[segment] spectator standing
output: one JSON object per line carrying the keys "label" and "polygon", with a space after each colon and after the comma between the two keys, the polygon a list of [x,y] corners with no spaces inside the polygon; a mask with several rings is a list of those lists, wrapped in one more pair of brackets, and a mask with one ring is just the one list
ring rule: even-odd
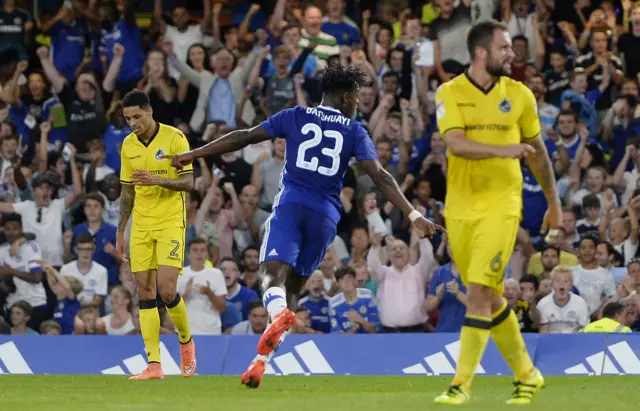
{"label": "spectator standing", "polygon": [[141,79],[145,56],[142,46],[142,37],[136,21],[135,12],[135,4],[133,0],[125,0],[121,3],[123,4],[122,17],[114,2],[104,2],[101,6],[104,10],[101,21],[102,25],[100,40],[100,54],[101,60],[106,62],[107,66],[110,66],[116,56],[116,44],[122,45],[127,52],[127,57],[124,59],[116,80],[122,91],[128,91],[136,86],[137,82]]}
{"label": "spectator standing", "polygon": [[[438,311],[438,321],[435,332],[460,332],[463,325],[466,311],[466,301],[467,303],[466,289],[461,280],[459,270],[452,259],[451,262],[436,269],[430,281],[428,293],[425,303],[425,312],[430,313],[436,310]],[[446,244],[447,252],[450,259],[452,258],[450,247],[447,240]]]}
{"label": "spectator standing", "polygon": [[454,7],[454,0],[439,0],[439,4],[440,12],[438,18],[430,25],[430,33],[434,42],[435,56],[435,66],[439,77],[444,81],[448,81],[455,76],[449,66],[462,66],[470,63],[470,57],[464,40],[467,32],[471,26],[471,6],[472,0],[462,0]]}
{"label": "spectator standing", "polygon": [[[220,238],[215,225],[211,222],[205,220],[206,209],[204,213],[198,212],[203,202],[200,191],[192,190],[187,196],[186,202],[187,214],[187,221],[186,240],[185,244],[188,244],[191,239],[198,237],[204,238],[208,243],[208,253],[211,266],[216,266],[219,260],[220,252]],[[185,261],[185,265],[189,265],[188,256]]]}
{"label": "spectator standing", "polygon": [[102,137],[102,141],[104,145],[105,152],[104,165],[113,170],[115,174],[120,174],[121,164],[120,152],[124,139],[131,133],[131,129],[126,123],[122,109],[122,105],[121,101],[114,101],[111,105],[106,115],[108,122],[106,130]]}
{"label": "spectator standing", "polygon": [[226,300],[236,305],[236,306],[242,314],[243,320],[247,320],[251,303],[259,299],[258,295],[252,290],[239,284],[240,271],[238,265],[234,259],[228,257],[222,259],[220,263],[220,268],[224,276],[225,284],[227,288]]}
{"label": "spectator standing", "polygon": [[89,164],[86,164],[83,171],[83,179],[87,188],[90,189],[94,188],[96,184],[104,180],[107,175],[114,174],[115,170],[105,164],[106,154],[105,149],[105,145],[102,140],[95,139],[97,140],[88,141],[87,146],[90,160]]}
{"label": "spectator standing", "polygon": [[78,170],[73,156],[71,158],[72,175],[74,182],[74,192],[63,199],[51,200],[52,190],[52,183],[43,176],[36,177],[32,184],[34,191],[34,201],[25,201],[14,203],[0,203],[0,213],[16,212],[22,216],[22,223],[26,231],[35,234],[37,239],[43,244],[42,253],[44,260],[56,268],[62,266],[63,258],[62,223],[65,210],[70,207],[81,194],[82,187]]}
{"label": "spectator standing", "polygon": [[[626,70],[625,73],[628,78],[637,79],[640,72],[640,54],[637,52],[640,48],[640,4],[634,3],[629,10],[624,9],[625,17],[628,16],[630,21],[629,23],[630,29],[620,36],[617,46],[624,58]],[[631,2],[622,2],[625,6]]]}
{"label": "spectator standing", "polygon": [[177,116],[175,110],[175,106],[174,102],[176,93],[177,85],[176,81],[169,76],[169,71],[165,54],[161,51],[157,50],[152,50],[147,55],[143,70],[143,78],[139,83],[137,88],[148,94],[151,106],[154,108],[154,119],[160,123],[167,124],[174,124],[174,120]]}
{"label": "spectator standing", "polygon": [[322,20],[321,31],[335,38],[339,46],[349,46],[360,45],[361,42],[359,29],[356,23],[347,17],[345,15],[345,0],[327,0],[327,7],[328,13]]}
{"label": "spectator standing", "polygon": [[[367,261],[371,275],[378,283],[378,291],[377,296],[380,315],[380,321],[386,332],[422,332],[427,318],[424,307],[427,282],[430,274],[433,270],[435,260],[433,256],[433,248],[429,239],[419,239],[418,235],[413,228],[411,238],[411,249],[401,240],[393,240],[389,246],[388,252],[391,266],[383,266],[380,258],[380,236],[376,234],[370,234],[372,245],[367,257]],[[414,264],[410,264],[410,251],[415,255],[419,252],[419,260]]]}
{"label": "spectator standing", "polygon": [[323,20],[322,11],[316,6],[309,6],[303,11],[301,37],[299,44],[299,48],[305,49],[310,45],[315,45],[313,53],[318,59],[321,67],[325,66],[329,57],[340,54],[340,49],[337,41],[335,37],[322,31],[322,26]]}
{"label": "spectator standing", "polygon": [[329,312],[330,310],[330,300],[324,292],[323,277],[321,272],[317,271],[310,276],[305,285],[305,288],[308,294],[298,301],[298,306],[306,309],[311,321],[311,328],[322,333],[329,333],[331,330],[331,325]]}
{"label": "spectator standing", "polygon": [[232,209],[224,209],[224,199],[222,190],[218,185],[218,178],[214,177],[213,182],[208,189],[204,199],[196,217],[196,221],[209,221],[213,223],[219,236],[219,258],[227,258],[233,256],[233,233],[238,221],[243,218],[243,212],[232,183],[229,183],[224,186],[225,191],[229,194],[233,205]]}
{"label": "spectator standing", "polygon": [[26,60],[28,56],[26,49],[31,31],[34,25],[31,15],[28,11],[16,6],[16,0],[4,0],[2,8],[0,11],[0,52],[12,48],[18,51],[20,60]]}
{"label": "spectator standing", "polygon": [[236,248],[239,253],[243,253],[244,249],[251,245],[256,246],[260,244],[261,231],[270,214],[262,209],[258,208],[259,192],[255,186],[248,184],[243,187],[240,196],[240,201],[244,214],[243,220],[239,221],[234,234]]}
{"label": "spectator standing", "polygon": [[545,96],[548,90],[545,84],[545,80],[543,74],[537,73],[528,79],[527,85],[534,95],[537,103],[538,113],[540,119],[542,134],[545,141],[549,139],[550,132],[554,134],[553,128],[556,123],[557,116],[560,112],[559,108],[545,101]]}
{"label": "spectator standing", "polygon": [[260,193],[259,207],[266,211],[270,211],[274,201],[280,189],[280,177],[284,164],[284,157],[286,149],[286,143],[284,138],[278,138],[274,140],[273,146],[272,155],[266,153],[257,158],[253,165],[253,169],[251,179],[251,184],[257,188]]}
{"label": "spectator standing", "polygon": [[[174,6],[171,13],[171,19],[174,25],[168,25],[163,16],[163,9],[162,0],[154,0],[153,18],[160,34],[162,35],[175,46],[176,56],[180,61],[186,63],[187,59],[187,52],[192,45],[198,43],[204,43],[204,36],[210,30],[211,22],[212,2],[208,0],[203,0],[202,4],[203,12],[203,17],[199,24],[192,24],[192,20],[186,7],[182,5]],[[181,73],[173,69],[170,76],[177,81]]]}
{"label": "spectator standing", "polygon": [[69,136],[69,141],[74,144],[79,153],[87,153],[87,142],[101,137],[104,131],[105,125],[104,117],[105,113],[105,107],[110,105],[111,93],[103,93],[95,78],[92,74],[83,73],[78,78],[75,84],[75,88],[71,88],[60,75],[48,55],[46,47],[40,47],[37,52],[45,74],[52,85],[53,90],[58,96],[64,108]]}
{"label": "spectator standing", "polygon": [[195,238],[189,243],[188,250],[190,265],[184,268],[183,273],[178,280],[178,291],[183,297],[186,304],[190,329],[193,335],[219,335],[222,331],[221,313],[225,312],[227,291],[223,274],[219,269],[211,267],[205,267],[205,262],[208,257],[207,241],[202,238]]}
{"label": "spectator standing", "polygon": [[610,271],[613,277],[615,284],[619,284],[622,278],[627,275],[627,272],[622,255],[616,250],[610,242],[602,240],[598,242],[596,253],[596,258],[600,266]]}
{"label": "spectator standing", "polygon": [[65,260],[70,262],[73,258],[72,253],[78,242],[78,237],[82,234],[91,235],[95,249],[92,258],[95,262],[107,269],[108,275],[108,285],[111,287],[119,284],[118,266],[121,256],[119,256],[115,247],[116,239],[116,227],[104,220],[104,210],[105,202],[102,196],[96,193],[90,193],[85,197],[84,212],[86,218],[85,222],[74,227],[72,231],[73,235],[69,250],[65,250]]}
{"label": "spectator standing", "polygon": [[7,240],[6,244],[0,246],[0,277],[6,276],[11,277],[16,290],[8,295],[6,301],[6,309],[21,301],[28,303],[28,326],[33,329],[39,329],[40,324],[44,321],[51,318],[51,311],[47,305],[47,296],[42,282],[43,278],[41,265],[42,255],[39,244],[35,241],[29,241],[25,239],[21,215],[13,213],[7,213],[2,216],[2,225]]}
{"label": "spectator standing", "polygon": [[237,114],[237,102],[241,101],[244,95],[251,69],[255,64],[259,53],[251,52],[243,67],[237,65],[233,54],[228,50],[223,48],[215,54],[212,60],[213,73],[205,70],[198,72],[187,65],[186,61],[181,60],[174,54],[177,49],[170,41],[163,44],[163,50],[169,57],[170,62],[189,82],[200,90],[197,103],[189,124],[192,130],[196,132],[203,132],[208,124],[216,122],[223,122],[232,129],[236,127],[237,115],[241,116],[244,123],[251,125],[255,117],[255,110],[252,104],[245,104]]}
{"label": "spectator standing", "polygon": [[103,266],[92,260],[95,250],[94,239],[92,235],[88,233],[80,233],[75,240],[75,252],[77,259],[61,267],[60,274],[64,276],[71,276],[79,279],[83,284],[83,291],[77,296],[83,307],[88,307],[101,308],[107,295],[108,287],[108,276],[107,269]]}
{"label": "spectator standing", "polygon": [[537,306],[540,316],[540,333],[573,333],[589,324],[589,311],[587,304],[583,298],[571,292],[573,285],[573,270],[565,266],[558,266],[553,270],[551,279],[552,283],[553,292],[540,300]]}
{"label": "spectator standing", "polygon": [[599,89],[602,94],[596,103],[596,107],[599,111],[610,107],[612,103],[612,96],[611,79],[614,85],[621,84],[624,79],[622,60],[608,50],[608,35],[607,31],[601,30],[593,30],[591,34],[590,43],[591,51],[581,56],[576,59],[576,67],[583,68],[588,80],[588,84],[587,88],[590,90]]}
{"label": "spectator standing", "polygon": [[52,62],[52,66],[62,77],[68,81],[74,81],[77,76],[77,70],[81,65],[85,57],[85,48],[88,44],[89,36],[89,30],[87,18],[82,14],[81,10],[87,11],[88,7],[83,6],[82,2],[67,2],[62,6],[54,17],[44,23],[41,28],[43,32],[51,36]]}
{"label": "spectator standing", "polygon": [[584,236],[579,243],[579,249],[580,265],[574,268],[573,277],[573,283],[580,293],[580,296],[586,301],[589,313],[592,317],[597,314],[605,301],[616,295],[616,286],[611,272],[607,269],[600,266],[596,257],[597,241],[594,237]]}

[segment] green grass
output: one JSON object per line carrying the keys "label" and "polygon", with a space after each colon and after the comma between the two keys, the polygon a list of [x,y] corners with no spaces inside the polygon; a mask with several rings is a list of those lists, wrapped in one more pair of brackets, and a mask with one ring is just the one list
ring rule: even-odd
{"label": "green grass", "polygon": [[[0,409],[10,411],[81,411],[124,410],[175,411],[251,410],[262,411],[421,411],[443,407],[432,404],[433,398],[446,388],[450,378],[433,377],[266,377],[260,389],[250,390],[240,385],[238,377],[196,377],[187,380],[180,377],[168,377],[163,381],[133,382],[122,376],[28,376],[6,375],[0,377]],[[547,386],[536,398],[535,404],[527,410],[589,411],[594,410],[637,410],[640,406],[640,378],[624,376],[611,377],[547,377]],[[511,379],[506,377],[477,377],[474,382],[472,402],[468,409],[493,411],[514,408],[504,404],[511,391]]]}

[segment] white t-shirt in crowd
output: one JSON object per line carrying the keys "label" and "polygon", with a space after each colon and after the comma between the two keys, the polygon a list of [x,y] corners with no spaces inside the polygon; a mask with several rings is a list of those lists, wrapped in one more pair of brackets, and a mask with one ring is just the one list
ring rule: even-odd
{"label": "white t-shirt in crowd", "polygon": [[216,296],[227,296],[227,290],[222,272],[218,268],[206,267],[200,271],[196,272],[192,270],[191,265],[184,268],[183,273],[178,279],[177,289],[180,294],[185,295],[187,284],[192,277],[193,279],[193,289],[185,302],[187,309],[190,330],[193,335],[214,335],[221,334],[221,321],[219,312],[215,310],[207,296],[200,293],[197,289],[198,286],[207,286],[207,283]]}
{"label": "white t-shirt in crowd", "polygon": [[84,287],[82,292],[77,297],[81,304],[91,303],[96,295],[105,297],[107,295],[108,281],[108,273],[106,268],[99,263],[93,262],[88,272],[84,274],[81,272],[78,266],[77,260],[75,260],[61,267],[60,274],[64,276],[71,276],[77,278],[82,282]]}
{"label": "white t-shirt in crowd", "polygon": [[[108,166],[104,165],[103,166],[97,167],[95,170],[95,181],[98,182],[102,181],[107,175],[114,174],[115,170]],[[86,182],[87,177],[90,166],[86,165],[83,171],[83,182],[87,183]]]}
{"label": "white t-shirt in crowd", "polygon": [[[166,33],[164,37],[173,43],[173,48],[176,58],[186,63],[188,50],[191,45],[198,43],[203,43],[204,39],[204,35],[200,25],[190,25],[185,32],[181,33],[175,26],[167,25]],[[180,77],[180,73],[175,67],[169,66],[169,75],[177,81]]]}
{"label": "white t-shirt in crowd", "polygon": [[62,227],[63,217],[66,208],[64,199],[55,199],[50,202],[49,206],[41,208],[41,215],[40,222],[38,222],[38,207],[34,201],[25,201],[14,203],[13,207],[16,212],[22,216],[23,232],[32,233],[36,235],[36,239],[41,246],[42,259],[48,262],[51,266],[58,267],[63,266],[63,238]]}
{"label": "white t-shirt in crowd", "polygon": [[101,318],[105,324],[105,328],[107,335],[126,335],[135,329],[131,316],[128,320],[122,327],[116,328],[112,327],[111,323],[111,319],[113,314],[109,314]]}
{"label": "white t-shirt in crowd", "polygon": [[612,274],[610,270],[606,268],[600,267],[590,270],[586,269],[579,265],[574,268],[573,275],[574,286],[579,290],[581,296],[586,302],[590,315],[598,310],[605,301],[616,294],[616,285]]}
{"label": "white t-shirt in crowd", "polygon": [[230,333],[232,335],[254,335],[255,333],[253,329],[249,320],[245,320],[233,326]]}
{"label": "white t-shirt in crowd", "polygon": [[569,301],[563,306],[558,306],[555,301],[553,292],[539,301],[537,307],[540,314],[540,321],[541,325],[547,325],[549,333],[573,333],[589,324],[590,320],[587,304],[583,298],[573,293],[570,293]]}
{"label": "white t-shirt in crowd", "polygon": [[[42,256],[40,247],[36,241],[25,241],[18,249],[15,256],[10,255],[11,244],[6,244],[0,247],[0,264],[5,264],[14,269],[21,272],[42,271],[42,267],[35,261],[42,260]],[[42,282],[36,284],[28,282],[13,276],[13,281],[16,287],[16,291],[7,297],[6,306],[8,308],[15,303],[22,300],[26,301],[33,307],[43,306],[47,302],[45,290]]]}

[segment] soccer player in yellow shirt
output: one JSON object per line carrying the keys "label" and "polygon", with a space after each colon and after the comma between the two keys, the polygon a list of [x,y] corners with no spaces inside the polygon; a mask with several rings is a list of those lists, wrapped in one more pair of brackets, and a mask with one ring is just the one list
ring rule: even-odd
{"label": "soccer player in yellow shirt", "polygon": [[447,190],[444,213],[454,261],[468,290],[466,318],[461,331],[461,349],[455,376],[449,389],[434,400],[441,404],[462,404],[469,401],[471,381],[491,335],[516,377],[516,388],[507,404],[528,404],[544,383],[542,375],[534,366],[527,352],[515,314],[509,309],[503,296],[503,275],[513,251],[522,211],[522,177],[520,160],[526,158],[529,166],[543,190],[549,205],[543,226],[558,229],[561,219],[561,209],[552,165],[541,136],[536,101],[531,91],[521,83],[507,77],[514,54],[506,25],[493,21],[483,21],[474,25],[468,34],[467,43],[472,62],[467,72],[442,85],[436,95],[438,126],[449,151],[447,174]]}
{"label": "soccer player in yellow shirt", "polygon": [[189,151],[189,142],[180,130],[154,121],[149,98],[144,92],[135,90],[126,94],[123,100],[123,110],[125,118],[133,132],[127,136],[123,142],[121,152],[121,176],[122,188],[117,236],[117,249],[123,256],[127,254],[124,232],[130,216],[133,211],[130,245],[131,268],[138,285],[141,330],[148,357],[148,367],[141,373],[130,378],[134,380],[162,379],[164,375],[160,363],[160,319],[157,306],[157,290],[178,332],[181,352],[181,372],[184,377],[192,376],[196,369],[195,346],[190,334],[185,303],[177,291],[177,280],[183,267],[183,260],[186,223],[185,193],[193,189],[193,168],[191,164],[178,171],[170,166],[171,160],[163,157]]}

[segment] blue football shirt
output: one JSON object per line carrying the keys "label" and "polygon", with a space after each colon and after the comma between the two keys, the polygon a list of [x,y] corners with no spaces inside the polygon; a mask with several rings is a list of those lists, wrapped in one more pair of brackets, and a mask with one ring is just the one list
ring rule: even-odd
{"label": "blue football shirt", "polygon": [[249,308],[252,302],[260,299],[255,291],[243,286],[240,286],[234,295],[227,295],[227,301],[235,305],[242,315],[242,319],[243,321],[248,319]]}
{"label": "blue football shirt", "polygon": [[285,156],[285,163],[281,178],[281,188],[274,200],[274,208],[281,204],[302,204],[328,216],[337,224],[340,218],[342,208],[339,197],[343,184],[343,178],[351,158],[355,157],[357,161],[378,159],[372,139],[362,124],[347,117],[334,108],[323,106],[313,108],[300,106],[281,111],[260,124],[272,139],[280,137],[286,139],[287,148]]}
{"label": "blue football shirt", "polygon": [[[331,298],[330,303],[331,332],[347,332],[353,328],[353,324],[348,317],[348,313],[353,310],[355,311],[369,323],[376,324],[377,328],[381,328],[376,302],[370,290],[362,288],[357,288],[357,299],[353,305],[349,304],[346,300],[342,292]],[[364,328],[360,328],[357,333],[367,333]]]}
{"label": "blue football shirt", "polygon": [[331,331],[329,311],[329,298],[323,295],[318,301],[312,300],[310,296],[306,296],[299,300],[298,305],[305,308],[309,313],[311,321],[311,328],[317,331],[320,331],[324,333],[328,333]]}

